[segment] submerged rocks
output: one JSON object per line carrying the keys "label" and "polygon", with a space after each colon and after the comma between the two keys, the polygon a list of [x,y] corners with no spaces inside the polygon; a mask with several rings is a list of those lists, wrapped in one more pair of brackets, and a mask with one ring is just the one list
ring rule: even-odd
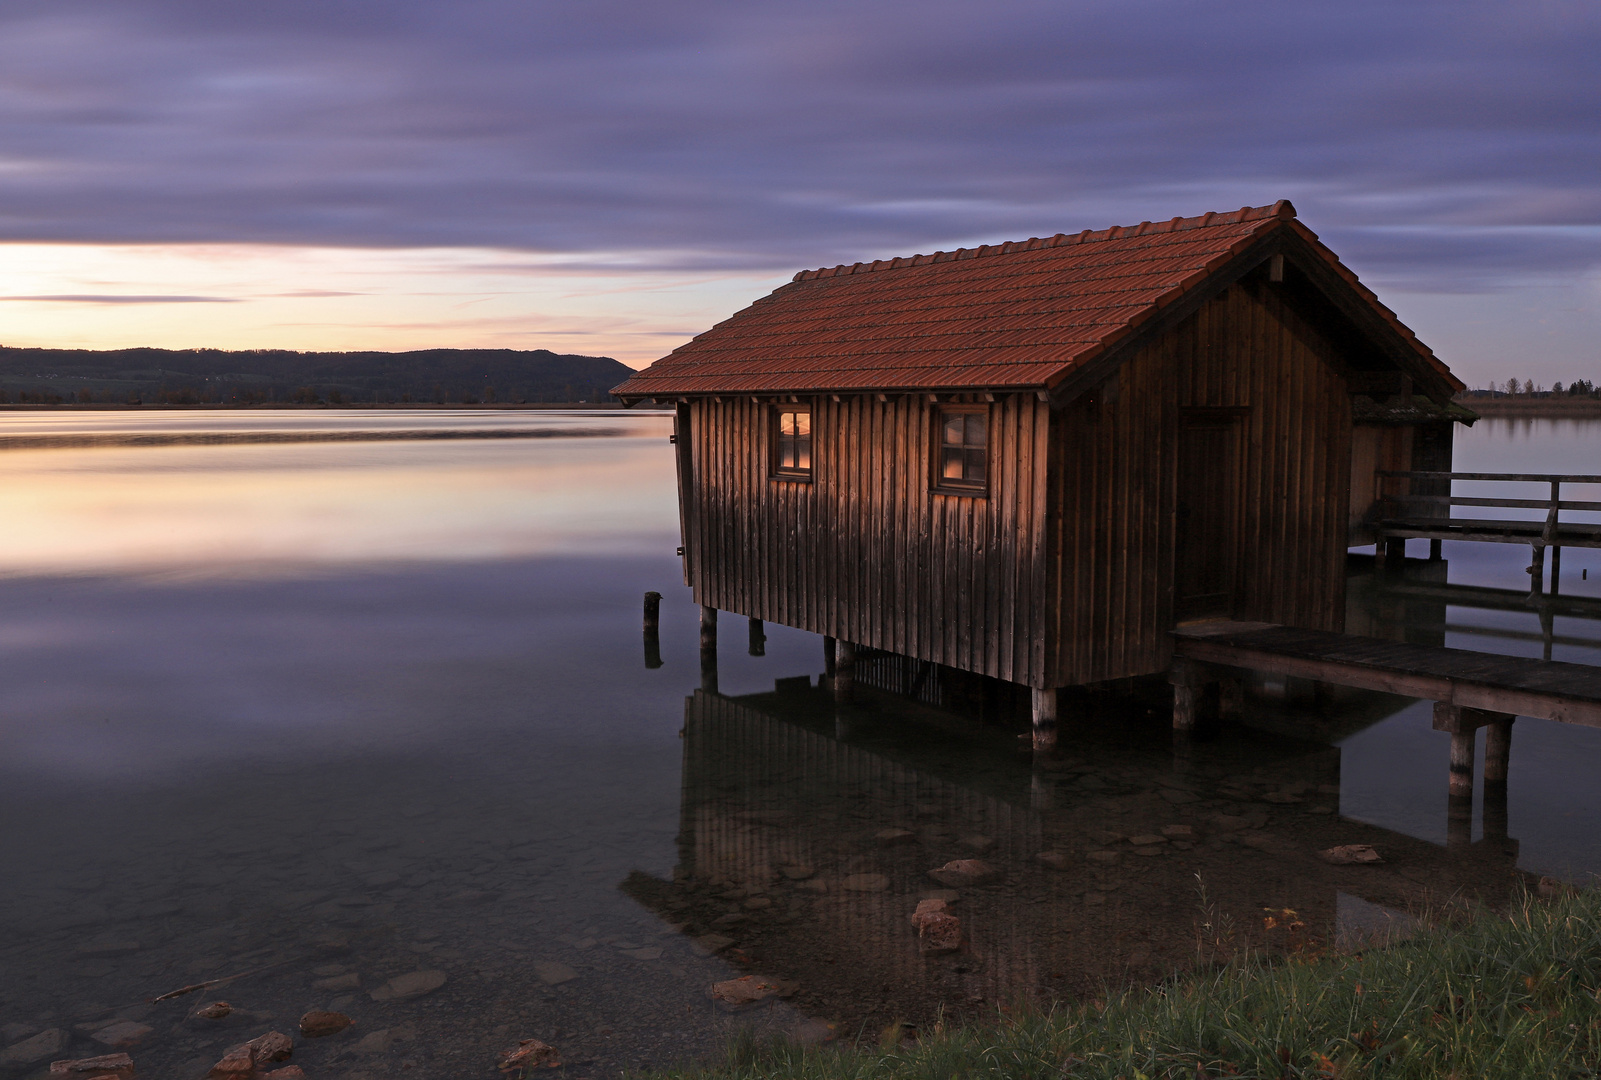
{"label": "submerged rocks", "polygon": [[579,974],[575,969],[563,963],[551,961],[539,961],[532,965],[535,975],[546,985],[559,985],[578,978]]}
{"label": "submerged rocks", "polygon": [[1037,862],[1051,869],[1062,871],[1069,869],[1070,863],[1069,856],[1059,851],[1050,850],[1039,852],[1035,857]]}
{"label": "submerged rocks", "polygon": [[408,973],[394,977],[381,986],[369,992],[369,996],[375,1001],[383,1002],[407,1000],[426,995],[442,987],[447,981],[446,972],[435,970],[422,970]]}
{"label": "submerged rocks", "polygon": [[53,1078],[76,1078],[80,1080],[134,1080],[134,1062],[125,1052],[82,1059],[60,1060],[51,1063],[48,1075]]}
{"label": "submerged rocks", "polygon": [[0,1052],[0,1069],[23,1068],[52,1058],[65,1051],[69,1040],[68,1033],[61,1029],[48,1029],[16,1043]]}
{"label": "submerged rocks", "polygon": [[888,876],[878,873],[859,873],[845,877],[841,882],[841,887],[847,891],[867,893],[884,891],[889,888],[890,882]]}
{"label": "submerged rocks", "polygon": [[91,1038],[102,1045],[115,1050],[122,1050],[134,1048],[146,1039],[154,1030],[150,1025],[124,1020],[119,1021],[92,1033]]}
{"label": "submerged rocks", "polygon": [[1371,845],[1361,844],[1351,844],[1349,845],[1340,845],[1321,851],[1318,856],[1325,862],[1335,865],[1369,864],[1382,862],[1382,858]]}
{"label": "submerged rocks", "polygon": [[225,1001],[217,1001],[198,1006],[189,1013],[188,1019],[198,1021],[213,1021],[225,1019],[234,1011],[232,1005]]}
{"label": "submerged rocks", "polygon": [[942,884],[955,888],[973,886],[991,883],[1000,879],[1001,875],[1000,871],[986,862],[976,859],[960,859],[952,861],[937,869],[929,871],[929,876]]}
{"label": "submerged rocks", "polygon": [[712,984],[710,991],[712,998],[723,1006],[732,1010],[741,1010],[774,998],[786,998],[792,996],[798,988],[798,984],[754,975],[746,975],[741,977]]}
{"label": "submerged rocks", "polygon": [[918,933],[920,952],[927,956],[959,951],[963,939],[963,928],[960,920],[949,913],[947,901],[941,899],[926,899],[919,902],[911,920]]}
{"label": "submerged rocks", "polygon": [[330,1036],[344,1031],[353,1024],[353,1020],[342,1012],[320,1011],[310,1011],[302,1016],[299,1024],[301,1035],[305,1038],[318,1038]]}
{"label": "submerged rocks", "polygon": [[520,1040],[518,1047],[504,1054],[498,1066],[501,1072],[509,1074],[523,1074],[529,1069],[542,1067],[547,1068],[558,1068],[562,1065],[556,1048],[537,1039]]}

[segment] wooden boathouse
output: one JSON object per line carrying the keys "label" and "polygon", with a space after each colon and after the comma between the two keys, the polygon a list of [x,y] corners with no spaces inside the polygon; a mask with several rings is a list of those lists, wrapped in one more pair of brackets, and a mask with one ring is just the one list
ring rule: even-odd
{"label": "wooden boathouse", "polygon": [[1377,496],[1376,470],[1449,468],[1450,398],[1463,385],[1282,202],[1271,206],[807,271],[614,388],[622,401],[675,404],[684,576],[705,612],[729,611],[834,637],[844,661],[860,645],[1032,687],[1036,725],[1049,740],[1058,687],[1168,671],[1177,623],[1208,617],[1335,631],[1344,629],[1345,555]]}

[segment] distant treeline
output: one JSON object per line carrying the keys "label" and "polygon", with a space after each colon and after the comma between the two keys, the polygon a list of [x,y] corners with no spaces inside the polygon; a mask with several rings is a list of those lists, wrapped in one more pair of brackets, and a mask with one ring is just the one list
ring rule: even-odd
{"label": "distant treeline", "polygon": [[1592,398],[1601,397],[1601,390],[1589,379],[1577,379],[1565,385],[1559,380],[1554,382],[1549,389],[1531,380],[1522,381],[1512,378],[1501,384],[1491,381],[1486,389],[1474,388],[1459,394],[1458,398],[1506,397],[1510,396],[1539,398],[1566,397]]}
{"label": "distant treeline", "polygon": [[175,350],[144,348],[105,351],[0,347],[0,404],[229,404],[233,405],[398,403],[407,402],[445,404],[602,402],[611,400],[608,391],[634,372],[613,358],[505,349],[437,349],[402,352],[299,352],[283,350]]}

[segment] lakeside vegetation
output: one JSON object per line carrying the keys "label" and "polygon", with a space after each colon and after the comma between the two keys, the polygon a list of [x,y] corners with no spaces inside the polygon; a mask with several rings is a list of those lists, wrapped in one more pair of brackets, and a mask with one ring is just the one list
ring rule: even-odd
{"label": "lakeside vegetation", "polygon": [[610,402],[609,390],[634,372],[616,359],[536,350],[488,349],[436,349],[405,352],[298,352],[283,350],[176,350],[145,348],[106,351],[0,347],[0,404],[229,405],[239,406],[392,403],[474,404]]}
{"label": "lakeside vegetation", "polygon": [[1601,1063],[1601,892],[1568,892],[1549,900],[1527,895],[1504,914],[1485,912],[1432,926],[1406,941],[1356,954],[1305,953],[1276,958],[1246,957],[1151,988],[1130,989],[1091,1003],[1043,1012],[1025,1007],[999,1009],[992,1025],[922,1031],[914,1043],[895,1024],[880,1037],[878,1048],[804,1047],[787,1043],[736,1043],[721,1064],[672,1072],[672,1080],[1066,1080],[1072,1078],[1195,1080],[1208,1077],[1273,1078],[1468,1078],[1595,1077]]}

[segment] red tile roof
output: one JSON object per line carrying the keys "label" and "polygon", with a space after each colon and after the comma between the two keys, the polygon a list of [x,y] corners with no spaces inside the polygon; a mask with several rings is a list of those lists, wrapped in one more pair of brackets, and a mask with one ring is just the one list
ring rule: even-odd
{"label": "red tile roof", "polygon": [[793,280],[639,372],[613,391],[628,402],[651,396],[832,391],[1047,389],[1137,331],[1152,316],[1199,286],[1271,232],[1291,229],[1436,373],[1459,388],[1445,366],[1298,220],[1288,200],[1269,206],[966,249],[800,272]]}

